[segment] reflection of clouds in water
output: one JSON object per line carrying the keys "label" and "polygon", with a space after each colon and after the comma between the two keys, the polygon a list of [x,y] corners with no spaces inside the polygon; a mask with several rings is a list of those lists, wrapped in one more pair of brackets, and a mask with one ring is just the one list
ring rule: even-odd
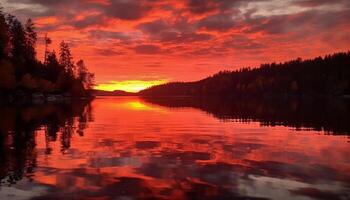
{"label": "reflection of clouds in water", "polygon": [[141,166],[142,161],[141,160],[139,157],[113,157],[109,158],[99,157],[100,158],[95,158],[89,159],[89,166],[94,168],[113,167],[118,167],[124,166],[137,167]]}
{"label": "reflection of clouds in water", "polygon": [[334,181],[328,182],[325,184],[321,183],[317,184],[309,184],[297,181],[285,179],[267,177],[261,176],[249,175],[249,179],[239,179],[239,190],[243,193],[249,196],[262,197],[269,197],[274,193],[274,199],[284,199],[288,200],[297,199],[308,199],[308,197],[318,199],[330,199],[334,200],[341,199],[345,199],[348,197],[347,192],[339,182]]}
{"label": "reflection of clouds in water", "polygon": [[[266,197],[268,200],[273,193],[273,199],[295,199],[296,195],[317,196],[317,192],[324,195],[328,190],[328,195],[332,195],[338,199],[347,196],[342,189],[342,185],[332,181],[325,184],[309,184],[294,180],[275,178],[258,175],[251,175],[244,170],[249,168],[249,166],[237,165],[232,165],[223,163],[203,164],[186,163],[179,166],[179,163],[167,157],[165,158],[152,158],[148,164],[144,163],[138,170],[139,173],[157,179],[164,179],[168,184],[162,184],[155,186],[151,184],[150,179],[131,177],[125,177],[113,178],[113,174],[109,173],[104,173],[99,170],[73,169],[75,170],[62,170],[55,173],[57,181],[56,186],[50,186],[46,192],[41,191],[42,196],[35,198],[36,199],[73,197],[79,194],[79,198],[89,198],[101,196],[114,197],[144,198],[151,197],[165,197],[169,195],[176,194],[176,191],[184,193],[183,199],[197,197],[204,199],[214,197],[218,198],[229,197],[249,198],[253,199]],[[46,187],[33,184],[31,189],[38,190]],[[313,194],[308,193],[309,190],[303,189],[312,187],[316,189],[312,189]],[[97,166],[100,167],[111,167],[109,166]],[[332,183],[331,187],[327,184]],[[294,195],[290,196],[291,191]],[[84,182],[84,185],[79,184]]]}
{"label": "reflection of clouds in water", "polygon": [[[118,198],[141,198],[139,199],[149,198],[152,196],[152,192],[145,183],[142,179],[134,177],[110,177],[110,174],[105,174],[97,172],[96,174],[91,174],[87,171],[81,170],[72,170],[72,171],[64,173],[57,174],[57,178],[59,182],[57,185],[50,188],[44,193],[33,198],[31,198],[35,200],[42,199],[86,199],[91,198],[106,197],[107,199]],[[82,180],[85,182],[80,182]],[[82,183],[85,185],[80,185]]]}
{"label": "reflection of clouds in water", "polygon": [[249,174],[247,179],[239,179],[239,185],[238,189],[241,193],[257,197],[264,197],[269,198],[273,193],[274,199],[283,199],[288,200],[295,199],[295,196],[290,196],[290,190],[308,186],[309,185],[301,182],[286,179],[288,180],[261,176],[250,175]]}
{"label": "reflection of clouds in water", "polygon": [[222,144],[222,147],[225,153],[229,153],[235,158],[244,158],[247,154],[251,153],[255,150],[260,149],[266,146],[267,145],[252,143],[235,143],[231,144]]}
{"label": "reflection of clouds in water", "polygon": [[[96,198],[101,197],[108,199],[118,198],[141,199],[171,198],[180,199],[293,199],[318,198],[323,195],[334,199],[341,198],[346,199],[346,193],[349,189],[350,175],[346,170],[348,166],[348,147],[343,138],[314,134],[320,132],[297,132],[285,127],[260,127],[258,123],[246,123],[218,120],[194,109],[170,109],[165,113],[160,114],[156,109],[143,112],[122,108],[110,109],[110,105],[128,105],[128,102],[135,102],[135,96],[130,99],[125,98],[97,99],[94,103],[95,121],[84,127],[82,137],[76,134],[76,127],[80,127],[78,121],[65,118],[69,109],[64,112],[56,110],[61,119],[57,121],[57,115],[43,115],[50,128],[48,130],[44,124],[43,129],[32,134],[33,138],[29,139],[18,134],[15,147],[17,160],[6,160],[21,171],[18,182],[12,186],[19,192],[1,185],[0,198],[15,191],[13,198],[28,196],[38,199]],[[61,136],[62,126],[71,127],[65,136]],[[2,152],[12,152],[4,142]],[[3,163],[0,163],[0,173],[6,173]],[[26,118],[33,119],[35,115],[27,112]],[[50,153],[45,152],[46,144],[52,149]],[[33,172],[24,176],[29,168]],[[33,178],[33,182],[29,182],[27,177]],[[85,123],[84,117],[77,117]],[[334,162],[327,162],[330,157]],[[61,151],[63,144],[66,150]]]}
{"label": "reflection of clouds in water", "polygon": [[28,180],[24,180],[19,182],[11,187],[1,187],[0,194],[0,199],[13,200],[22,200],[31,199],[42,194],[45,194],[50,187],[39,183],[40,184],[29,182]]}

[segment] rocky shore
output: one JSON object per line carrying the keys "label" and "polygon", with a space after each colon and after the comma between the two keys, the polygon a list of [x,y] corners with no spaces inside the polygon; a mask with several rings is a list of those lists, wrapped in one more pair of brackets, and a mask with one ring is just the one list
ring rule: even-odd
{"label": "rocky shore", "polygon": [[0,92],[0,103],[14,103],[25,104],[29,103],[34,104],[43,104],[47,103],[60,104],[68,104],[72,102],[72,100],[82,100],[91,99],[94,97],[90,96],[72,96],[72,95],[68,93],[60,94],[47,94],[38,92],[34,93],[27,93],[23,91],[16,91],[15,93],[7,94],[1,94]]}

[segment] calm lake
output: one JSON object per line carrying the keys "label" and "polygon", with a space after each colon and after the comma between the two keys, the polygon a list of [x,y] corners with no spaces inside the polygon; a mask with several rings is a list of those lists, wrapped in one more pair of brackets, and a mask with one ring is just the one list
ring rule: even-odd
{"label": "calm lake", "polygon": [[350,102],[340,100],[328,101],[310,100],[241,100],[197,99],[181,97],[168,99],[162,98],[118,97],[100,97],[90,102],[77,102],[67,105],[38,105],[34,106],[14,105],[0,106],[0,199],[131,199],[273,199],[277,200],[298,199],[341,200],[350,198]]}

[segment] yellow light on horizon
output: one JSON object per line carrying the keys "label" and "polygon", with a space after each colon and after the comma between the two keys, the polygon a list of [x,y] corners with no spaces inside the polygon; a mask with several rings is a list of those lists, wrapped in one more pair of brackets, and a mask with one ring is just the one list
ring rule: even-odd
{"label": "yellow light on horizon", "polygon": [[109,91],[122,90],[128,92],[138,92],[152,86],[157,85],[163,84],[167,82],[167,80],[153,80],[149,81],[137,80],[128,80],[124,81],[111,81],[107,83],[99,84],[94,88],[100,90]]}

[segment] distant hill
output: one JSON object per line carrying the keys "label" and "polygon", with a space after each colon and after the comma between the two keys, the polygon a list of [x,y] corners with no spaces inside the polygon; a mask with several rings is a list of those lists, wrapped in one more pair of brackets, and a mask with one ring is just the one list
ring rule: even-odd
{"label": "distant hill", "polygon": [[92,90],[92,94],[95,96],[133,96],[137,95],[137,93],[133,93],[120,90],[110,91],[96,90]]}
{"label": "distant hill", "polygon": [[223,71],[202,80],[194,82],[175,82],[151,87],[140,92],[141,96],[194,96],[211,95],[216,96],[255,95],[305,95],[338,96],[350,95],[350,51],[345,53],[338,53],[334,54],[307,60],[298,59],[283,63],[277,63],[263,64],[257,68],[245,68],[234,71]]}

